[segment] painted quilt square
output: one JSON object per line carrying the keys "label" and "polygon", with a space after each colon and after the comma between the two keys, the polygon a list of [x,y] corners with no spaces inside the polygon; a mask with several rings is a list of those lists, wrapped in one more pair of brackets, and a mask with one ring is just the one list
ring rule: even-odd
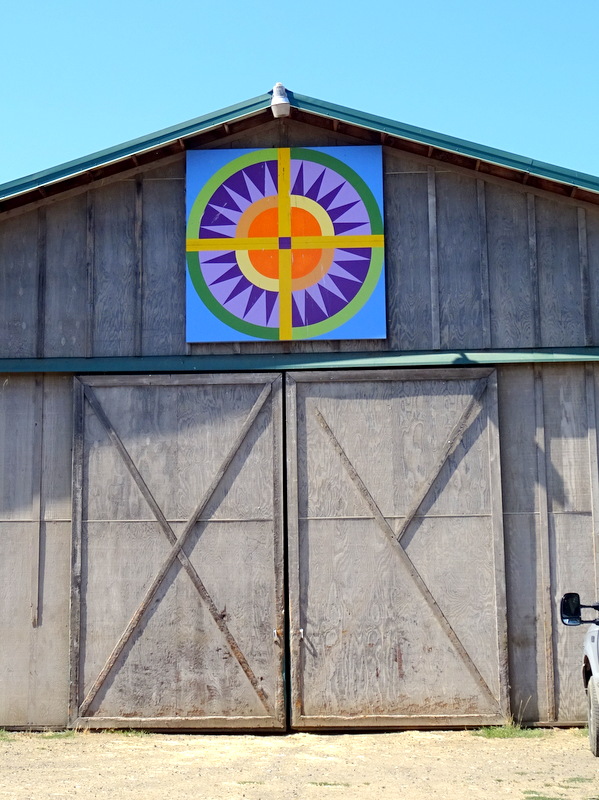
{"label": "painted quilt square", "polygon": [[381,147],[357,147],[252,149],[187,152],[187,342],[215,342],[252,340],[363,339],[386,338],[382,170]]}

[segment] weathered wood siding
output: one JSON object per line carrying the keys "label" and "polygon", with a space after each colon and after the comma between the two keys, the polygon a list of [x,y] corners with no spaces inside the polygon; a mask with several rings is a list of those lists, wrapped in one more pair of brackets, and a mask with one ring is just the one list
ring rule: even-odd
{"label": "weathered wood siding", "polygon": [[71,524],[72,379],[58,376],[22,376],[0,375],[0,642],[0,725],[65,725],[67,720],[69,649],[68,645]]}
{"label": "weathered wood siding", "polygon": [[[184,156],[177,156],[0,217],[0,358],[131,356],[373,350],[378,351],[599,346],[599,210],[595,207],[384,147],[388,338],[380,341],[314,342],[187,345],[185,341]],[[599,365],[503,366],[497,370],[511,712],[519,718],[552,722],[582,720],[585,710],[578,665],[582,632],[561,627],[557,618],[557,599],[569,589],[595,600],[599,591],[598,523],[599,507],[598,443]],[[69,716],[69,583],[71,567],[73,380],[69,375],[0,375],[0,726],[66,725]],[[254,132],[220,140],[221,147],[360,144],[350,138],[295,123],[273,124]],[[471,614],[479,613],[474,595]]]}
{"label": "weathered wood siding", "polygon": [[573,587],[585,598],[596,597],[599,591],[597,560],[597,519],[599,495],[597,448],[597,405],[599,374],[597,367],[581,365],[557,365],[541,367],[510,367],[500,370],[499,403],[508,606],[510,667],[513,714],[526,720],[579,720],[585,717],[585,700],[580,677],[580,659],[583,629],[566,629],[559,621],[559,597]]}
{"label": "weathered wood siding", "polygon": [[[359,342],[249,343],[215,345],[185,345],[184,156],[110,180],[63,199],[43,202],[31,210],[8,213],[0,222],[0,357],[177,355],[181,354],[334,350],[418,350],[553,347],[599,345],[599,324],[594,310],[599,299],[599,209],[498,179],[477,177],[475,173],[384,148],[384,165],[388,322],[388,340]],[[348,136],[335,136],[298,123],[287,126],[285,135],[276,127],[220,141],[222,147],[352,144]]]}
{"label": "weathered wood siding", "polygon": [[[598,445],[599,367],[584,365],[498,368],[499,427],[506,570],[509,668],[512,712],[528,720],[571,722],[585,718],[585,699],[578,673],[582,631],[562,627],[557,618],[559,597],[566,590],[578,590],[586,599],[599,593],[599,569],[596,533],[599,500]],[[69,580],[71,557],[71,514],[72,378],[60,376],[4,376],[0,376],[0,634],[0,725],[64,725],[67,721],[69,690]],[[472,615],[479,614],[479,596],[470,597]]]}

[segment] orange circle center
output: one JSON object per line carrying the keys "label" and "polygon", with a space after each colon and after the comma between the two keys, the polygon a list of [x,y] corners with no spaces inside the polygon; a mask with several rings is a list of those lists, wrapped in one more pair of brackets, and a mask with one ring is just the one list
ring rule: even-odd
{"label": "orange circle center", "polygon": [[[249,238],[265,238],[279,237],[278,216],[278,208],[267,208],[254,218],[249,226],[248,233]],[[302,208],[293,206],[291,210],[291,236],[321,236],[322,232],[319,222],[310,212]],[[259,273],[270,278],[278,279],[279,273],[279,250],[250,250],[248,254],[252,264]],[[292,279],[303,277],[311,272],[319,263],[322,251],[318,249],[293,249],[292,254]],[[282,243],[279,248],[283,248],[287,245]]]}

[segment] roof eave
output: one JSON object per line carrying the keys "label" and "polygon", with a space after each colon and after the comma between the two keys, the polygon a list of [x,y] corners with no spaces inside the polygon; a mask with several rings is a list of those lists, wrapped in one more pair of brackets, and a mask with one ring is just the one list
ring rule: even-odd
{"label": "roof eave", "polygon": [[[475,161],[483,162],[519,172],[524,176],[545,178],[573,189],[580,188],[599,193],[599,178],[590,174],[564,168],[523,156],[432,131],[352,109],[290,92],[288,93],[292,106],[319,116],[344,122],[350,125],[380,132],[392,137],[431,147],[436,151],[462,155]],[[529,183],[525,178],[520,182]]]}
{"label": "roof eave", "polygon": [[[511,153],[391,120],[288,91],[293,117],[308,122],[316,117],[330,122],[333,127],[348,126],[348,132],[362,130],[386,144],[463,167],[571,197],[599,204],[599,177],[563,168]],[[220,128],[230,134],[232,127],[258,116],[270,108],[271,96],[270,92],[221,110],[90,155],[0,186],[0,203],[5,209],[34,202],[47,196],[109,176],[114,173],[144,165],[144,155],[152,157],[148,160],[186,150],[185,140],[200,143],[202,136]]]}
{"label": "roof eave", "polygon": [[270,107],[271,94],[265,94],[210,114],[199,117],[176,126],[172,126],[144,137],[140,137],[117,146],[99,151],[89,155],[37,173],[0,185],[0,201],[16,198],[33,190],[49,187],[101,167],[106,168],[133,156],[137,157],[160,148],[164,148],[184,139],[252,116]]}

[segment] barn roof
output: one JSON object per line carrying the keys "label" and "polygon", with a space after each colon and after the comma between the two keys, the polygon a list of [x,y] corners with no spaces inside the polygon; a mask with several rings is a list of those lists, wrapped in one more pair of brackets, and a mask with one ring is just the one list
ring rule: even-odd
{"label": "barn roof", "polygon": [[[369,143],[378,143],[469,169],[599,205],[599,178],[493,148],[287,91],[291,106],[290,119],[353,136]],[[23,205],[133,168],[137,168],[163,157],[213,142],[222,137],[241,132],[272,121],[270,106],[272,92],[262,95],[232,106],[28,176],[0,185],[0,211]]]}

